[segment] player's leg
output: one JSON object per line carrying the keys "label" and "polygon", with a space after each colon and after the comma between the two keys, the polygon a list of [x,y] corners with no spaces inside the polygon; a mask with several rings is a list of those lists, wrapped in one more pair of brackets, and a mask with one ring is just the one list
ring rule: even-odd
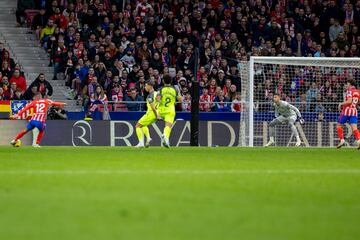
{"label": "player's leg", "polygon": [[296,138],[296,142],[295,146],[297,146],[297,147],[301,145],[301,139],[300,139],[298,131],[295,125],[296,119],[296,117],[290,117],[288,120],[288,124],[291,129],[292,133]]}
{"label": "player's leg", "polygon": [[[139,142],[137,146],[135,147],[142,147],[146,146],[147,148],[152,140],[153,139],[151,139],[148,127],[150,125],[156,121],[156,116],[153,116],[149,114],[145,114],[138,122],[135,127],[136,128],[136,132]],[[144,142],[144,134],[146,138],[146,145]]]}
{"label": "player's leg", "polygon": [[145,147],[149,147],[152,140],[152,138],[151,138],[148,126],[143,126],[142,129],[143,132],[145,137],[146,137]]}
{"label": "player's leg", "polygon": [[163,131],[163,135],[164,145],[165,147],[169,147],[170,145],[169,140],[171,132],[172,125],[173,124],[169,122],[165,122],[165,126]]}
{"label": "player's leg", "polygon": [[150,132],[148,126],[156,122],[157,120],[156,115],[152,113],[149,113],[147,116],[147,121],[142,123],[142,130],[146,138],[145,145],[145,146],[147,149],[150,145],[152,141],[152,139],[150,135]]}
{"label": "player's leg", "polygon": [[146,146],[144,144],[144,138],[143,134],[142,125],[138,122],[135,127],[136,131],[136,133],[138,140],[138,144],[134,147],[142,147]]}
{"label": "player's leg", "polygon": [[39,131],[36,141],[36,144],[32,146],[35,147],[40,147],[40,145],[39,145],[43,137],[45,132],[46,124],[43,122],[39,122],[35,125],[37,125],[36,127]]}
{"label": "player's leg", "polygon": [[18,140],[22,138],[25,134],[32,130],[35,126],[33,121],[30,121],[27,126],[26,129],[23,130],[15,136],[15,138],[9,143],[14,146]]}
{"label": "player's leg", "polygon": [[360,151],[360,133],[357,127],[357,123],[358,121],[357,116],[352,116],[351,118],[350,116],[349,123],[353,131],[353,134],[356,140],[357,149],[359,149]]}
{"label": "player's leg", "polygon": [[170,145],[169,138],[170,140],[171,129],[175,119],[175,114],[173,113],[166,113],[163,118],[165,122],[165,126],[163,132],[163,145],[168,148]]}
{"label": "player's leg", "polygon": [[345,145],[345,143],[343,129],[342,125],[346,123],[347,121],[347,117],[343,115],[340,115],[340,116],[337,123],[337,131],[338,137],[340,140],[339,145],[338,143],[337,148],[340,148]]}
{"label": "player's leg", "polygon": [[275,142],[274,138],[275,136],[275,128],[277,125],[281,125],[283,123],[284,119],[282,116],[280,116],[272,120],[269,124],[269,137],[270,135],[269,142],[264,146],[267,147],[273,145]]}

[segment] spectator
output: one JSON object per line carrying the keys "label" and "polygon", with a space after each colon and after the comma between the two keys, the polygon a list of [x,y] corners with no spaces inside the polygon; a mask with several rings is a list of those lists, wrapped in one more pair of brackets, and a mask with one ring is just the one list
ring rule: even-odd
{"label": "spectator", "polygon": [[183,99],[182,106],[182,111],[189,112],[191,111],[191,96],[189,92],[187,92],[184,97]]}
{"label": "spectator", "polygon": [[199,110],[202,111],[206,112],[210,112],[214,106],[213,102],[214,98],[213,95],[209,95],[209,92],[207,88],[203,89],[203,94],[200,96],[199,101]]}
{"label": "spectator", "polygon": [[331,19],[330,22],[331,20],[331,25],[329,29],[329,36],[330,42],[333,42],[338,37],[339,33],[343,32],[344,30],[344,28],[339,24],[339,20],[337,19]]}
{"label": "spectator", "polygon": [[24,22],[25,21],[21,18],[25,18],[26,17],[25,10],[30,9],[35,9],[35,5],[34,0],[19,0],[17,1],[16,16],[17,26],[21,26]]}
{"label": "spectator", "polygon": [[315,82],[312,82],[309,91],[308,89],[306,93],[307,111],[314,111],[315,106],[313,105],[317,102],[317,98],[319,91]]}
{"label": "spectator", "polygon": [[6,95],[6,93],[4,89],[3,88],[2,84],[0,84],[0,100],[9,100],[9,99]]}
{"label": "spectator", "polygon": [[65,30],[67,26],[67,21],[64,15],[61,13],[60,8],[61,7],[57,7],[56,6],[54,15],[52,15],[49,19],[53,21],[56,26],[60,28],[61,32],[65,32]]}
{"label": "spectator", "polygon": [[19,70],[20,71],[20,75],[23,76],[25,76],[24,71],[22,71],[22,66],[18,63],[16,63],[13,69],[14,70]]}
{"label": "spectator", "polygon": [[195,59],[192,52],[191,48],[188,47],[183,55],[179,57],[178,61],[177,62],[177,68],[182,69],[180,70],[190,69],[194,69]]}
{"label": "spectator", "polygon": [[2,63],[1,70],[1,75],[4,76],[11,77],[12,70],[8,62],[6,62],[6,61]]}
{"label": "spectator", "polygon": [[322,121],[324,120],[324,116],[325,108],[322,102],[321,95],[322,94],[318,94],[316,100],[316,104],[314,112],[317,113],[317,119],[318,121]]}
{"label": "spectator", "polygon": [[126,105],[122,102],[124,101],[124,97],[123,90],[119,83],[116,83],[114,87],[112,88],[111,93],[111,100],[113,103],[113,107],[115,112],[116,110],[125,111],[126,109]]}
{"label": "spectator", "polygon": [[3,63],[7,63],[9,68],[12,70],[13,69],[14,69],[16,64],[15,63],[14,59],[10,57],[10,55],[9,51],[5,50],[3,51],[2,52],[1,62]]}
{"label": "spectator", "polygon": [[52,35],[54,34],[55,30],[54,21],[50,19],[49,18],[47,25],[41,31],[40,35],[40,39],[41,43],[45,46],[49,40]]}
{"label": "spectator", "polygon": [[216,80],[215,80],[213,77],[210,81],[208,89],[209,96],[210,95],[214,97],[215,96],[217,87],[218,87],[217,84]]}
{"label": "spectator", "polygon": [[135,58],[133,57],[133,53],[130,49],[125,53],[127,54],[123,56],[120,60],[123,62],[124,62],[125,65],[131,69],[135,63]]}
{"label": "spectator", "polygon": [[49,82],[45,79],[45,75],[42,73],[40,73],[38,77],[30,84],[29,88],[31,89],[34,87],[36,87],[36,92],[42,93],[41,94],[44,99],[45,98],[52,96],[53,92],[53,88]]}
{"label": "spectator", "polygon": [[103,89],[100,85],[97,85],[94,92],[90,95],[90,111],[93,112],[98,110],[99,109],[98,106],[100,105],[102,106],[108,102],[107,97]]}
{"label": "spectator", "polygon": [[230,105],[229,99],[227,99],[224,95],[223,91],[221,90],[218,95],[214,100],[214,110],[217,112],[229,112],[231,110]]}
{"label": "spectator", "polygon": [[130,91],[129,95],[125,95],[126,106],[127,106],[128,111],[138,111],[143,110],[140,102],[144,101],[143,100],[143,97],[142,97],[138,94],[136,89],[135,88],[131,88]]}
{"label": "spectator", "polygon": [[95,95],[95,91],[98,85],[97,77],[93,75],[90,75],[89,80],[85,81],[88,82],[83,89],[82,94],[83,104],[84,108],[86,108],[90,105],[91,101],[91,100],[94,96]]}
{"label": "spectator", "polygon": [[24,100],[33,100],[33,97],[38,93],[37,90],[37,86],[32,86],[32,87],[27,89],[23,95]]}
{"label": "spectator", "polygon": [[228,92],[230,92],[231,83],[231,79],[226,79],[225,81],[223,77],[222,83],[223,82],[225,82],[225,85],[224,83],[222,89],[224,93],[225,96],[226,94],[227,96]]}
{"label": "spectator", "polygon": [[20,70],[16,69],[13,74],[10,80],[9,81],[10,83],[15,82],[17,86],[18,87],[22,90],[23,94],[26,90],[26,82],[25,77],[21,76],[20,74]]}
{"label": "spectator", "polygon": [[[11,99],[13,99],[15,95],[16,91],[20,90],[19,89],[16,84],[17,83],[13,82],[10,84],[9,93],[9,95]],[[4,76],[3,80],[5,78]],[[21,89],[20,92],[21,94]]]}
{"label": "spectator", "polygon": [[42,8],[41,8],[39,13],[38,14],[34,16],[32,23],[31,28],[36,31],[36,35],[39,40],[42,29],[46,27],[48,21],[48,17],[46,14],[46,9]]}
{"label": "spectator", "polygon": [[291,44],[292,54],[299,57],[304,56],[302,57],[307,56],[308,48],[306,43],[303,38],[301,33],[297,33],[295,38],[292,39]]}
{"label": "spectator", "polygon": [[62,60],[66,57],[67,53],[67,49],[63,38],[59,38],[57,43],[52,49],[51,58],[53,63],[54,69],[54,73],[53,80],[56,80],[57,78],[58,73],[62,71]]}
{"label": "spectator", "polygon": [[11,87],[9,82],[7,76],[4,76],[1,80],[0,84],[3,90],[3,95],[8,99],[12,98],[11,97]]}
{"label": "spectator", "polygon": [[19,101],[21,100],[25,100],[25,99],[21,91],[21,89],[16,89],[16,91],[14,93],[13,98],[12,96],[11,100]]}
{"label": "spectator", "polygon": [[231,111],[234,112],[240,112],[241,110],[241,94],[240,92],[236,92],[235,99],[232,101],[231,106]]}
{"label": "spectator", "polygon": [[225,96],[230,102],[234,101],[236,97],[236,93],[237,89],[235,85],[231,85],[230,88],[230,89],[225,95]]}

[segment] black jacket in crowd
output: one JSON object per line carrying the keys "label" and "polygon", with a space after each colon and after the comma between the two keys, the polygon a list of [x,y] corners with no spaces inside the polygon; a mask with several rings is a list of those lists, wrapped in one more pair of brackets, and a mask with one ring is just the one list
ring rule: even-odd
{"label": "black jacket in crowd", "polygon": [[[46,93],[45,95],[50,96],[53,94],[53,88],[50,83],[46,80],[44,80],[43,83],[45,85]],[[28,89],[29,90],[31,91],[31,88],[34,86],[36,86],[38,91],[40,90],[40,88],[42,81],[38,78],[34,80],[31,84]]]}

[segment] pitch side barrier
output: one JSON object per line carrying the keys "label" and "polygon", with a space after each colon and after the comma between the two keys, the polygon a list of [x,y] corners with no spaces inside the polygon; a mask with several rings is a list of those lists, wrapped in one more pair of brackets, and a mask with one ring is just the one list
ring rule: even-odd
{"label": "pitch side barrier", "polygon": [[[131,146],[136,145],[137,141],[135,130],[136,121],[122,120],[101,121],[67,120],[49,120],[47,123],[46,133],[42,142],[42,146]],[[200,132],[199,141],[200,146],[207,146],[211,147],[218,146],[244,146],[239,125],[237,121],[229,121],[209,120],[209,121],[199,121],[199,128]],[[309,121],[304,125],[296,124],[304,147],[332,147],[336,145],[338,141],[336,131],[336,121]],[[170,140],[171,146],[189,146],[190,142],[190,121],[178,119],[174,124]],[[0,145],[7,145],[17,132],[25,127],[28,121],[23,120],[13,121],[7,120],[0,120]],[[255,121],[254,142],[254,146],[263,146],[268,140],[268,121]],[[160,146],[160,137],[163,131],[164,123],[160,121],[149,127],[153,140],[152,146]],[[280,133],[283,137],[276,142],[276,146],[293,146],[295,141],[295,137],[291,135],[290,129],[283,127]],[[345,128],[346,137],[350,145],[353,141],[350,129]],[[22,140],[24,145],[31,145],[32,141],[32,136],[30,134]]]}

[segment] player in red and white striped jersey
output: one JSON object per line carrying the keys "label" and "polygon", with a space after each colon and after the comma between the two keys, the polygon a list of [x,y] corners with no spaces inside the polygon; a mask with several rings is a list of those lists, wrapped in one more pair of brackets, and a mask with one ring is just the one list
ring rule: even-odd
{"label": "player in red and white striped jersey", "polygon": [[65,103],[59,102],[55,102],[51,100],[47,99],[42,99],[42,97],[41,93],[37,93],[34,97],[34,100],[23,108],[16,114],[12,116],[12,119],[18,119],[20,115],[21,115],[28,110],[32,108],[34,109],[34,113],[26,128],[17,135],[14,140],[10,141],[12,145],[15,145],[17,141],[27,133],[35,128],[39,128],[39,133],[36,141],[36,145],[33,146],[35,147],[39,147],[39,144],[44,134],[44,132],[46,125],[45,123],[47,115],[47,111],[50,106],[61,106],[65,105]]}
{"label": "player in red and white striped jersey", "polygon": [[341,148],[345,143],[342,125],[348,123],[351,127],[356,140],[356,143],[358,147],[359,150],[360,148],[360,133],[358,129],[357,128],[358,118],[358,114],[357,107],[360,97],[360,92],[355,88],[354,83],[355,85],[354,80],[351,79],[347,81],[346,86],[346,94],[345,101],[339,104],[339,111],[342,111],[341,112],[337,125],[337,130],[340,141],[338,145],[337,144],[337,148]]}

